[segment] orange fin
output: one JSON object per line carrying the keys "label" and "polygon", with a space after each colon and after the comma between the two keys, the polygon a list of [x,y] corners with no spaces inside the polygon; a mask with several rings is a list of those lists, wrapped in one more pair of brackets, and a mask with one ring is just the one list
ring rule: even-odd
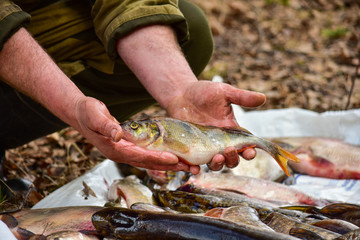
{"label": "orange fin", "polygon": [[287,167],[287,161],[290,160],[297,162],[300,162],[297,157],[292,154],[289,152],[280,147],[281,146],[276,145],[277,151],[278,152],[275,158],[279,165],[286,174],[288,177],[289,175],[289,173]]}
{"label": "orange fin", "polygon": [[238,153],[240,153],[246,150],[251,148],[255,148],[257,146],[255,145],[249,145],[251,146],[247,146],[243,148],[237,150]]}

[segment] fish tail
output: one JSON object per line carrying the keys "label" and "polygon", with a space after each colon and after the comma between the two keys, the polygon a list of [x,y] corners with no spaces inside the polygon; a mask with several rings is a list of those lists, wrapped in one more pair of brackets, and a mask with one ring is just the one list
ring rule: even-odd
{"label": "fish tail", "polygon": [[287,167],[287,161],[290,160],[297,162],[299,162],[298,158],[289,152],[277,145],[275,145],[276,151],[274,158],[275,158],[279,165],[286,174],[288,177],[289,175],[289,173]]}

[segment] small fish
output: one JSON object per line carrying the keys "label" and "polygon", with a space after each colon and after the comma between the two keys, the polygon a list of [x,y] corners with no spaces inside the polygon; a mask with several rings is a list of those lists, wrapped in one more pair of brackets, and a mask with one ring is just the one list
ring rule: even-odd
{"label": "small fish", "polygon": [[259,231],[259,228],[251,226],[240,225],[232,222],[214,218],[187,214],[178,214],[158,212],[153,212],[134,210],[122,208],[106,208],[94,214],[92,220],[94,225],[101,235],[108,237],[114,237],[118,239],[134,239],[139,240],[148,239],[171,240],[175,239],[180,240],[205,240],[232,239],[236,240],[240,239],[245,240],[293,240],[297,239],[287,235],[274,232],[266,231]]}
{"label": "small fish", "polygon": [[296,164],[289,163],[292,169],[297,172],[314,176],[338,179],[360,179],[360,146],[352,145],[336,139],[313,137],[294,137],[292,138],[276,138],[271,140],[295,155],[300,161],[300,163]]}
{"label": "small fish", "polygon": [[[28,239],[33,236],[36,239],[34,235],[39,236],[48,236],[54,233],[57,233],[65,231],[79,231],[83,233],[89,233],[89,235],[96,234],[97,232],[91,221],[92,214],[104,208],[103,207],[89,206],[77,206],[73,207],[64,207],[40,209],[29,209],[20,211],[12,214],[12,217],[7,216],[4,221],[7,225],[8,223],[13,227],[9,228],[18,239]],[[3,215],[0,215],[0,220]]]}
{"label": "small fish", "polygon": [[154,204],[152,197],[152,191],[147,187],[141,183],[141,180],[134,175],[130,175],[123,179],[114,180],[109,189],[108,193],[108,197],[109,201],[118,202],[123,198],[126,202],[128,208],[133,204],[138,202]]}
{"label": "small fish", "polygon": [[299,161],[296,157],[279,146],[269,141],[255,136],[245,129],[241,128],[234,129],[205,126],[170,118],[153,118],[149,119],[136,121],[127,121],[121,124],[124,133],[123,138],[137,145],[150,150],[165,151],[173,153],[189,164],[194,165],[199,165],[209,163],[213,156],[218,153],[223,153],[226,147],[235,146],[240,153],[248,148],[256,147],[264,150],[270,154],[277,162],[286,174],[289,175],[287,168],[287,160]]}

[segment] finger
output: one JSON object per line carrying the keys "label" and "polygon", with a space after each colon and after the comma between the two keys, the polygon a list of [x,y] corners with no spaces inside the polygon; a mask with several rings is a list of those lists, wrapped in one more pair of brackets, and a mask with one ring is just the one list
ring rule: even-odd
{"label": "finger", "polygon": [[135,145],[131,143],[124,140],[121,140],[118,144],[119,150],[123,155],[120,157],[124,159],[128,162],[138,162],[138,163],[142,162],[155,165],[175,165],[179,163],[179,160],[177,156],[169,152],[155,151],[147,150],[141,147]]}
{"label": "finger", "polygon": [[191,165],[189,171],[193,174],[195,175],[199,173],[200,171],[200,166],[196,165],[193,165],[192,167]]}
{"label": "finger", "polygon": [[123,134],[121,127],[116,120],[110,113],[106,107],[102,102],[98,101],[97,100],[93,107],[96,108],[94,112],[95,112],[99,113],[95,116],[91,116],[91,118],[89,118],[89,128],[92,130],[97,132],[102,135],[111,139],[113,140],[111,141],[118,142],[122,138]]}
{"label": "finger", "polygon": [[236,167],[239,163],[240,159],[236,149],[235,147],[229,147],[224,150],[225,163],[228,168],[232,168]]}
{"label": "finger", "polygon": [[249,148],[245,150],[241,153],[241,154],[243,158],[247,160],[251,160],[251,159],[255,158],[256,154],[256,150],[253,148]]}
{"label": "finger", "polygon": [[210,169],[214,171],[218,171],[222,169],[225,162],[225,157],[221,154],[216,154],[212,159],[210,163],[208,163],[209,170]]}
{"label": "finger", "polygon": [[242,89],[238,89],[229,85],[227,91],[225,91],[226,95],[230,102],[244,107],[253,108],[258,107],[264,104],[266,100],[266,96],[264,94],[256,92],[244,90]]}

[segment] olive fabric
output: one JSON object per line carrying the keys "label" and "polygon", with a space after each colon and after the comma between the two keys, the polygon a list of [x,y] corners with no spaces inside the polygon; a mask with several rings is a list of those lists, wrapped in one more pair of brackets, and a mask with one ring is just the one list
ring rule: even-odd
{"label": "olive fabric", "polygon": [[28,23],[30,19],[30,15],[25,12],[18,6],[11,1],[7,0],[1,0],[0,3],[0,50],[2,49],[4,44],[8,38],[12,36],[17,30],[24,26]]}
{"label": "olive fabric", "polygon": [[[132,72],[117,55],[111,52],[116,51],[110,45],[121,37],[139,27],[155,23],[170,24],[176,31],[183,52],[193,71],[197,76],[201,73],[211,58],[213,47],[213,41],[209,25],[203,12],[195,5],[185,0],[175,1],[95,1],[93,6],[86,0],[73,0],[45,1],[30,0],[26,1],[14,1],[27,12],[23,12],[15,5],[11,5],[25,16],[31,15],[31,21],[27,18],[21,22],[18,18],[18,27],[26,26],[29,31],[46,50],[58,65],[85,94],[96,98],[104,102],[108,107],[111,113],[121,122],[154,103],[155,101]],[[4,83],[0,82],[0,148],[5,149],[16,147],[34,139],[64,128],[66,124],[54,116],[40,105]],[[132,4],[140,2],[144,3],[144,11],[150,15],[141,15],[137,10],[133,12],[129,10],[128,21],[121,20],[122,14],[106,10],[106,4],[123,3]],[[162,10],[155,13],[157,8],[150,10],[150,4],[160,4]],[[2,8],[4,2],[0,0],[0,17],[3,13]],[[98,22],[102,13],[105,19],[103,23]],[[30,1],[34,3],[26,5],[21,3]],[[9,38],[12,34],[8,33],[4,40]],[[106,16],[105,11],[109,11],[110,16]],[[139,20],[133,19],[140,15]],[[160,18],[166,19],[161,23]],[[5,14],[4,19],[10,16]],[[0,26],[4,23],[0,20]],[[11,26],[17,26],[14,22]],[[104,4],[103,8],[98,6]],[[109,30],[114,28],[113,32]],[[169,8],[168,12],[164,11]],[[153,11],[153,15],[149,14]]]}

